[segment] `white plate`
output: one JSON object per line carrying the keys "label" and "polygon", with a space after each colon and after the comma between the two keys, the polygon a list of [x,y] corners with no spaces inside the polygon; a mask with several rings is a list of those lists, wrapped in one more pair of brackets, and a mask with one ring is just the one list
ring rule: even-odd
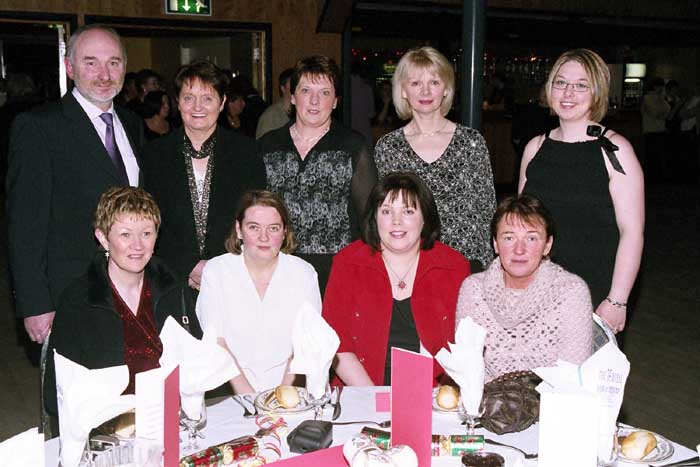
{"label": "white plate", "polygon": [[317,405],[326,403],[328,398],[324,398],[317,402],[308,392],[305,388],[300,387],[296,387],[300,398],[300,403],[294,408],[282,408],[274,395],[275,388],[265,390],[257,394],[253,402],[260,412],[270,412],[284,414],[284,413],[291,414],[305,412],[311,410]]}
{"label": "white plate", "polygon": [[456,407],[452,409],[446,409],[441,407],[437,404],[436,397],[439,390],[439,387],[435,387],[437,388],[433,388],[432,403],[432,407],[434,412],[447,413],[457,413],[459,405]]}
{"label": "white plate", "polygon": [[[657,445],[647,456],[639,460],[630,459],[626,457],[620,451],[619,455],[619,459],[625,462],[639,464],[648,464],[651,462],[659,462],[668,459],[673,455],[674,449],[673,444],[664,437],[653,432],[649,432],[656,437]],[[618,430],[618,438],[625,437],[636,431],[640,431],[642,430],[632,427],[620,426]]]}

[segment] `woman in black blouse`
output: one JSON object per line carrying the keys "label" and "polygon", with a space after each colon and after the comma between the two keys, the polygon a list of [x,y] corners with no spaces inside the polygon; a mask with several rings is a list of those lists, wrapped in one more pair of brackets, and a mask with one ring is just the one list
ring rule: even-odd
{"label": "woman in black blouse", "polygon": [[184,126],[167,136],[152,141],[143,150],[143,171],[146,189],[154,196],[162,211],[162,226],[157,245],[157,254],[193,289],[199,289],[202,271],[207,260],[225,252],[224,244],[232,225],[232,219],[240,198],[247,190],[265,188],[265,176],[263,164],[254,152],[252,140],[217,125],[217,120],[226,103],[227,76],[211,62],[201,61],[182,67],[174,79],[179,109]]}
{"label": "woman in black blouse", "polygon": [[328,277],[332,256],[359,236],[359,219],[364,211],[367,198],[377,179],[376,167],[370,150],[361,137],[331,119],[331,114],[337,103],[338,88],[340,83],[339,70],[334,60],[324,56],[312,56],[300,60],[296,65],[291,80],[292,104],[295,110],[295,117],[291,123],[267,134],[259,142],[267,174],[268,189],[281,194],[289,209],[299,244],[297,252],[317,269],[322,294]]}

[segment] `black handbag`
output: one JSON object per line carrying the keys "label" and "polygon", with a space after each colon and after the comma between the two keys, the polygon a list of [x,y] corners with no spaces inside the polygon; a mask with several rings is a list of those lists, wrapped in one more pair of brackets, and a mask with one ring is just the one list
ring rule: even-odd
{"label": "black handbag", "polygon": [[294,429],[287,437],[287,441],[291,452],[298,453],[304,453],[311,452],[329,447],[332,443],[333,439],[333,426],[331,422],[316,420],[305,420]]}
{"label": "black handbag", "polygon": [[502,434],[523,431],[539,419],[539,394],[535,388],[542,380],[531,371],[517,371],[504,374],[484,385],[484,389],[481,406],[482,415],[481,420],[482,426],[493,433]]}
{"label": "black handbag", "polygon": [[181,287],[181,315],[180,324],[188,333],[192,334],[190,326],[188,311],[189,307],[187,305],[187,300],[186,295],[188,287],[186,284],[185,286]]}

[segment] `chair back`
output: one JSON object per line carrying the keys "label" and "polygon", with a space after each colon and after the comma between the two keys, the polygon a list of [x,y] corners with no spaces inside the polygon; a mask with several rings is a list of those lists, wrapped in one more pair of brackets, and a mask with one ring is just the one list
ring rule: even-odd
{"label": "chair back", "polygon": [[44,379],[46,367],[46,360],[49,349],[50,331],[43,343],[40,358],[40,427],[46,440],[50,439],[54,437],[52,432],[51,423],[51,418],[46,409],[45,404],[44,383]]}
{"label": "chair back", "polygon": [[593,320],[592,327],[593,325],[593,354],[599,349],[609,342],[612,342],[616,346],[618,346],[616,338],[614,333],[607,323],[599,316],[593,312],[592,316]]}

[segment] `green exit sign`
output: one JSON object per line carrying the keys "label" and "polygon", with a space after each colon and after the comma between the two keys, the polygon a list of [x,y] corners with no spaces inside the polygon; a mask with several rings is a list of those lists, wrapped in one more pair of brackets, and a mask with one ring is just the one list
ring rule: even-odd
{"label": "green exit sign", "polygon": [[166,14],[194,15],[207,16],[211,16],[211,4],[212,0],[165,0],[166,8]]}

